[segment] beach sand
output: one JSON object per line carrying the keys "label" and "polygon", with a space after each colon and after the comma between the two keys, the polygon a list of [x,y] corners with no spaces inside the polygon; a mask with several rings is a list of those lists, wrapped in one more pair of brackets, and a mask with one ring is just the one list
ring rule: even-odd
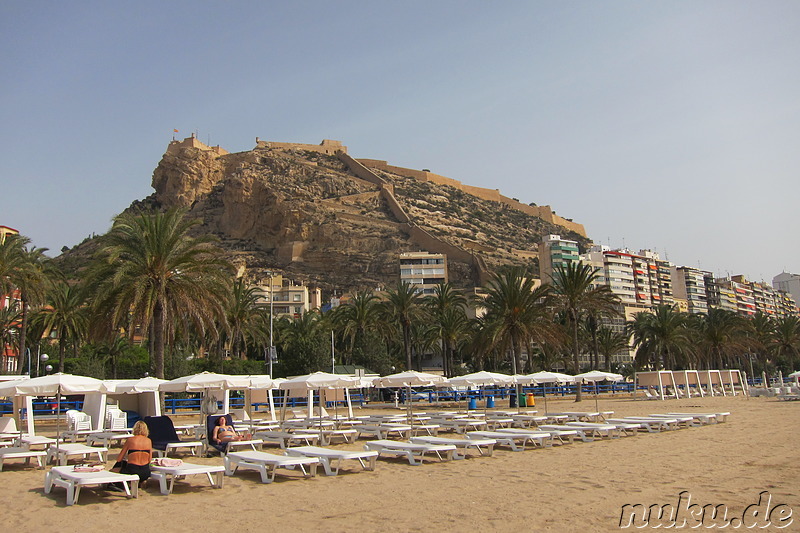
{"label": "beach sand", "polygon": [[[679,492],[688,491],[694,504],[726,504],[730,516],[740,515],[750,505],[758,502],[760,492],[769,491],[773,508],[778,502],[792,507],[794,523],[782,531],[800,531],[800,463],[797,452],[800,403],[739,396],[658,401],[634,401],[628,398],[600,399],[600,410],[612,410],[620,416],[673,412],[732,412],[726,423],[682,430],[518,452],[497,448],[493,457],[471,457],[466,460],[411,466],[405,461],[380,459],[375,472],[361,472],[356,463],[346,462],[339,476],[305,479],[278,474],[275,484],[261,484],[257,473],[247,470],[226,478],[223,490],[211,490],[205,477],[194,476],[176,484],[174,495],[160,496],[157,483],[149,482],[135,501],[122,495],[94,489],[83,489],[78,505],[65,507],[65,490],[56,487],[49,496],[43,493],[44,471],[9,461],[0,474],[0,501],[5,502],[4,525],[10,531],[115,531],[413,531],[618,531],[623,504],[677,504]],[[549,411],[592,411],[596,402],[590,397],[578,404],[570,400],[548,401]],[[221,458],[183,458],[190,462],[221,464]],[[361,449],[363,442],[342,447]],[[537,408],[543,413],[543,402],[537,401]],[[114,448],[108,466],[117,454]]]}

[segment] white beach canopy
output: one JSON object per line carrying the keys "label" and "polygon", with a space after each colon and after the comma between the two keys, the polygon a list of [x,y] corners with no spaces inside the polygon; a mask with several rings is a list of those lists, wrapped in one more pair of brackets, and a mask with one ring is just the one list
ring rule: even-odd
{"label": "white beach canopy", "polygon": [[485,371],[480,371],[475,373],[454,377],[448,379],[448,384],[455,387],[466,386],[464,387],[477,386],[481,388],[488,385],[506,385],[515,383],[515,377],[510,375]]}
{"label": "white beach canopy", "polygon": [[398,388],[405,387],[407,390],[407,415],[409,424],[413,424],[412,411],[413,398],[411,392],[411,387],[424,386],[440,386],[449,382],[447,379],[440,375],[419,372],[411,370],[386,376],[375,378],[373,382],[374,387],[389,388]]}
{"label": "white beach canopy", "polygon": [[582,381],[591,382],[595,383],[595,394],[596,410],[599,410],[598,405],[598,387],[597,383],[600,381],[611,381],[616,382],[624,380],[624,376],[619,374],[599,371],[595,370],[573,376],[573,380],[579,388]]}
{"label": "white beach canopy", "polygon": [[[350,399],[348,389],[361,387],[362,385],[360,378],[353,376],[336,374],[321,372],[316,372],[311,374],[299,376],[281,382],[278,386],[279,390],[292,391],[304,390],[308,392],[309,417],[313,416],[313,390],[319,390],[319,405],[320,431],[322,431],[322,426],[323,398],[322,389],[339,390],[345,390],[345,394],[349,410],[352,416]],[[286,398],[284,398],[281,418],[285,420],[285,414],[287,403]]]}
{"label": "white beach canopy", "polygon": [[[516,382],[520,384],[534,384],[557,383],[572,383],[574,380],[573,376],[557,372],[541,371],[539,372],[517,377]],[[544,392],[543,396],[545,404],[545,413],[547,413],[547,399],[546,392]]]}
{"label": "white beach canopy", "polygon": [[[61,373],[54,374],[35,378],[11,381],[0,384],[0,396],[46,396],[55,395],[57,399],[56,422],[56,431],[57,439],[60,434],[60,407],[62,394],[83,394],[97,392],[104,393],[108,391],[108,386],[102,381],[94,378]],[[30,427],[32,427],[32,411],[28,418]]]}
{"label": "white beach canopy", "polygon": [[110,388],[109,392],[125,394],[132,394],[150,392],[156,392],[160,390],[160,384],[168,382],[165,380],[153,377],[145,377],[140,379],[126,380],[113,382],[113,387],[108,387]]}
{"label": "white beach canopy", "polygon": [[[236,375],[220,374],[209,372],[202,372],[200,373],[181,377],[161,384],[158,389],[164,392],[198,392],[203,394],[203,401],[201,405],[201,424],[205,408],[206,403],[212,401],[216,401],[216,395],[211,394],[212,391],[244,390],[250,386],[250,378],[246,375]],[[227,393],[223,397],[223,411],[227,412],[229,407],[229,397]],[[213,396],[214,400],[210,400]]]}

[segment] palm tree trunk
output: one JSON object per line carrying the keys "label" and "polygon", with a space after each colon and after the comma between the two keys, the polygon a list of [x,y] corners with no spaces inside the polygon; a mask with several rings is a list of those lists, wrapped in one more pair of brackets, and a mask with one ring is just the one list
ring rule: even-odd
{"label": "palm tree trunk", "polygon": [[[573,355],[573,366],[574,374],[580,374],[579,356],[578,333],[578,324],[577,317],[572,317]],[[582,401],[582,390],[581,383],[576,383],[576,397],[575,401],[578,402]]]}
{"label": "palm tree trunk", "polygon": [[17,373],[21,375],[24,373],[24,365],[22,364],[22,360],[25,355],[26,351],[27,324],[28,322],[28,305],[27,298],[23,293],[21,296],[22,307],[21,314],[21,323],[19,331],[19,356],[17,357],[18,363]]}
{"label": "palm tree trunk", "polygon": [[157,302],[154,309],[153,316],[153,361],[156,377],[160,379],[164,379],[164,344],[165,316],[163,307],[161,302]]}
{"label": "palm tree trunk", "polygon": [[406,358],[407,367],[408,371],[413,369],[412,362],[410,331],[410,326],[404,323],[403,323],[402,327],[404,347],[405,354]]}
{"label": "palm tree trunk", "polygon": [[64,369],[65,360],[66,342],[66,335],[65,328],[61,328],[61,330],[59,333],[59,360],[58,371],[63,373]]}

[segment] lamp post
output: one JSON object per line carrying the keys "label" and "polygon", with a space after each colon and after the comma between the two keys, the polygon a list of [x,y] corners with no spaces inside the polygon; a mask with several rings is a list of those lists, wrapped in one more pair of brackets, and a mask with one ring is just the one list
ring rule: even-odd
{"label": "lamp post", "polygon": [[274,291],[273,276],[275,275],[270,271],[270,289],[269,293],[270,301],[270,344],[268,358],[269,356],[269,374],[271,379],[273,375],[273,360],[275,359],[276,351],[274,345],[273,329]]}
{"label": "lamp post", "polygon": [[45,353],[46,354],[41,354],[41,355],[37,360],[37,368],[36,366],[37,374],[37,378],[40,374],[40,362],[42,363],[46,363],[49,359],[49,355]]}

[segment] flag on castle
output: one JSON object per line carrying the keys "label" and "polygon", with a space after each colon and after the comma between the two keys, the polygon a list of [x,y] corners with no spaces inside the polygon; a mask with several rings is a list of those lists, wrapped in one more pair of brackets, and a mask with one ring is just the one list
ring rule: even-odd
{"label": "flag on castle", "polygon": [[177,129],[173,129],[174,133],[178,133],[180,131]]}

